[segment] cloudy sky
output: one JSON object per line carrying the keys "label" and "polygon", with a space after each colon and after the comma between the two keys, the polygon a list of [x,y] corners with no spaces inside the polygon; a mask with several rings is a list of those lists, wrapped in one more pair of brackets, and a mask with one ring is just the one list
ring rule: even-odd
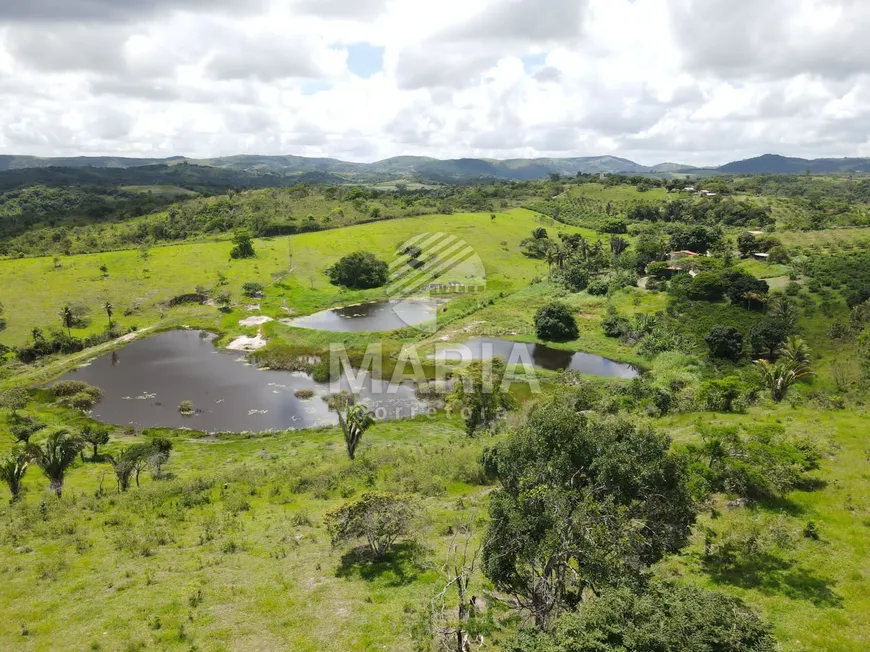
{"label": "cloudy sky", "polygon": [[616,154],[647,164],[670,161],[707,165],[771,152],[803,156],[870,156],[870,1],[859,0],[0,0],[0,153],[51,155],[212,156],[246,153],[330,156],[362,162],[399,155],[518,157]]}

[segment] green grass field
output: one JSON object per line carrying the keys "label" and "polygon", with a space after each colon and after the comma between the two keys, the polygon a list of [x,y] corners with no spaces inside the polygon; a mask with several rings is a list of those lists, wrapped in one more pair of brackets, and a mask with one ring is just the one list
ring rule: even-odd
{"label": "green grass field", "polygon": [[739,263],[737,267],[758,278],[765,279],[770,279],[780,277],[787,276],[789,270],[789,266],[769,263],[752,259],[748,259]]}
{"label": "green grass field", "polygon": [[135,192],[175,197],[182,199],[187,198],[196,197],[198,193],[178,186],[160,185],[152,186],[122,186],[121,189],[130,192]]}
{"label": "green grass field", "polygon": [[570,195],[605,202],[627,202],[640,200],[651,201],[662,201],[668,198],[668,194],[664,188],[653,188],[644,192],[639,192],[636,187],[624,185],[607,186],[599,183],[587,183],[570,188]]}
{"label": "green grass field", "polygon": [[[101,309],[106,301],[113,303],[116,321],[123,330],[133,326],[143,328],[174,312],[165,305],[170,298],[200,289],[228,291],[241,308],[222,320],[215,308],[184,312],[192,319],[199,316],[198,324],[240,330],[235,322],[248,315],[243,306],[255,302],[242,296],[241,287],[246,282],[275,283],[260,302],[263,314],[277,318],[287,318],[286,306],[296,314],[307,314],[330,306],[383,296],[383,289],[360,292],[347,291],[331,285],[324,271],[344,255],[360,250],[370,251],[389,262],[399,244],[420,233],[443,231],[467,241],[484,261],[487,275],[487,293],[511,292],[526,285],[533,277],[546,274],[546,264],[521,256],[518,245],[544,218],[529,211],[519,209],[500,214],[494,222],[488,214],[458,214],[377,222],[354,227],[256,241],[257,258],[245,260],[229,259],[230,243],[221,241],[150,248],[147,258],[135,250],[63,257],[56,269],[50,257],[0,261],[0,298],[6,310],[7,328],[0,335],[0,341],[8,345],[23,344],[33,327],[60,328],[59,310],[66,304],[86,306],[90,311],[89,326],[72,331],[78,337],[103,330],[108,319]],[[592,233],[559,225],[560,231]],[[99,269],[103,264],[109,269],[106,276]],[[225,285],[219,286],[219,274],[225,278]]]}
{"label": "green grass field", "polygon": [[[744,422],[782,424],[790,431],[825,438],[829,443],[829,455],[815,475],[816,488],[792,492],[785,500],[744,510],[717,505],[718,518],[703,517],[696,529],[695,541],[683,554],[665,563],[663,571],[694,581],[713,589],[726,590],[761,608],[774,625],[783,650],[806,652],[821,650],[858,652],[866,649],[870,636],[870,593],[866,589],[870,571],[870,540],[867,535],[870,524],[870,475],[866,472],[870,453],[863,426],[869,416],[864,408],[857,411],[822,412],[810,409],[783,407],[776,410],[754,410],[748,415],[684,415],[659,422],[679,440],[691,440],[695,435],[695,426],[700,423],[733,424]],[[755,564],[728,574],[706,573],[699,561],[704,539],[700,527],[711,527],[720,531],[748,521],[758,521],[763,530],[775,530],[782,540]],[[802,531],[810,520],[819,527],[820,539],[816,541],[803,537]]]}
{"label": "green grass field", "polygon": [[[235,441],[196,442],[176,433],[174,459],[167,469],[176,479],[158,482],[143,476],[141,488],[117,497],[107,465],[86,462],[70,473],[63,502],[46,499],[47,512],[41,517],[42,478],[33,471],[27,479],[28,499],[13,511],[3,507],[0,605],[7,616],[0,625],[0,646],[4,649],[65,650],[190,650],[324,650],[413,650],[410,625],[439,587],[435,567],[448,548],[450,531],[484,514],[482,489],[476,485],[476,458],[484,442],[467,439],[454,421],[441,418],[377,426],[367,434],[364,454],[354,465],[346,460],[340,433],[334,429]],[[421,514],[415,542],[400,545],[392,561],[372,566],[347,554],[349,549],[331,550],[322,515],[350,495],[372,488],[417,494]],[[108,447],[110,451],[131,440],[123,437]],[[93,495],[102,484],[105,496]],[[43,415],[56,423],[57,413]]]}
{"label": "green grass field", "polygon": [[[0,650],[417,650],[415,631],[431,599],[445,584],[438,571],[452,537],[469,523],[475,541],[486,527],[489,486],[478,463],[481,452],[506,434],[467,438],[459,417],[442,412],[435,417],[375,424],[365,435],[357,460],[348,461],[339,428],[208,438],[187,430],[115,431],[105,452],[114,453],[149,436],[165,436],[175,444],[165,479],[144,472],[140,487],[118,495],[111,467],[104,461],[78,461],[68,474],[63,500],[57,502],[36,465],[29,468],[21,504],[0,506]],[[604,298],[570,293],[547,282],[547,264],[522,256],[518,245],[537,226],[596,238],[592,231],[564,226],[531,211],[517,209],[496,214],[458,214],[396,219],[255,242],[257,258],[231,261],[229,241],[193,243],[90,255],[12,260],[0,262],[1,299],[8,325],[0,340],[9,346],[24,343],[33,327],[60,328],[59,308],[68,303],[90,308],[90,324],[72,331],[77,336],[100,331],[107,325],[102,305],[110,300],[120,327],[157,330],[187,324],[231,335],[258,332],[237,322],[254,313],[279,319],[384,296],[384,288],[352,292],[331,285],[324,271],[342,256],[363,249],[388,261],[403,242],[423,232],[445,232],[468,242],[482,259],[488,282],[484,293],[451,301],[435,334],[406,329],[382,337],[391,346],[416,340],[427,353],[435,343],[487,336],[534,342],[534,311],[556,298],[569,304],[578,320],[579,338],[555,346],[645,365],[638,348],[604,336],[600,323],[611,306],[621,315],[656,314],[668,309],[668,296],[631,287]],[[866,650],[870,639],[870,535],[870,445],[866,440],[867,405],[851,396],[840,405],[822,401],[834,384],[833,367],[853,355],[854,344],[829,338],[831,319],[846,317],[844,304],[826,316],[815,296],[803,307],[798,329],[810,344],[816,377],[806,380],[779,406],[762,399],[744,414],[696,412],[661,417],[637,410],[631,417],[667,432],[677,446],[698,440],[700,425],[781,424],[789,434],[809,435],[824,443],[825,456],[807,484],[783,498],[732,509],[721,495],[703,507],[690,547],[658,565],[657,573],[739,596],[771,621],[783,652]],[[385,562],[366,562],[349,546],[332,549],[324,523],[325,512],[370,489],[411,495],[419,508],[411,539],[402,542]],[[704,566],[705,534],[756,527],[763,551],[750,565],[724,573]],[[742,327],[765,317],[730,304],[696,302],[677,325],[698,342],[695,353],[706,356],[703,337],[714,326],[734,322]],[[371,334],[334,334],[294,329],[274,321],[261,328],[267,338],[307,350],[341,340],[358,347],[374,339]],[[7,384],[40,385],[97,352],[89,351],[26,368],[11,362]],[[25,411],[54,426],[77,430],[89,422],[87,415],[55,405],[47,391],[35,391]],[[169,298],[199,289],[230,292],[236,305],[225,315],[214,306],[167,307]],[[588,183],[577,191],[604,201],[628,201],[657,193]],[[787,281],[786,268],[746,260],[741,267],[781,288]],[[496,620],[507,625],[485,648],[496,649],[516,624],[493,602]],[[244,299],[240,287],[251,280],[268,286],[262,299]],[[0,451],[11,446],[7,410],[0,410]],[[471,588],[479,596],[491,588],[478,571]],[[811,521],[819,535],[818,541],[803,535]],[[722,371],[705,362],[705,379]],[[752,374],[749,363],[727,373]],[[519,423],[524,405],[508,421]]]}
{"label": "green grass field", "polygon": [[822,231],[784,231],[778,232],[774,235],[787,247],[815,247],[825,251],[840,248],[842,244],[859,245],[866,242],[866,246],[870,246],[870,228],[844,228],[842,229],[830,229]]}
{"label": "green grass field", "polygon": [[[25,483],[27,494],[21,506],[1,508],[0,547],[3,551],[0,638],[4,648],[68,650],[197,649],[413,650],[412,627],[441,585],[437,571],[454,530],[470,521],[478,534],[484,523],[486,486],[481,484],[475,458],[490,439],[467,440],[456,420],[444,417],[378,425],[367,433],[361,456],[353,463],[346,461],[337,429],[199,442],[186,433],[161,431],[176,443],[168,470],[175,479],[156,481],[144,474],[141,488],[117,497],[107,464],[79,463],[69,474],[62,503],[48,496],[46,481],[32,468]],[[701,516],[700,526],[720,529],[752,519],[777,530],[784,540],[757,565],[736,575],[712,575],[701,566],[702,532],[685,552],[662,563],[658,572],[741,596],[772,620],[783,651],[863,651],[870,632],[867,591],[870,476],[866,472],[868,450],[862,428],[866,412],[819,413],[813,409],[754,409],[748,416],[688,414],[653,421],[680,444],[695,439],[697,423],[767,422],[784,424],[790,432],[808,432],[831,443],[814,488],[791,493],[784,501],[735,510],[717,504],[718,519]],[[390,561],[372,566],[357,560],[346,548],[332,551],[322,521],[323,513],[350,496],[371,488],[415,494],[425,515],[416,526],[414,545],[401,545]],[[54,408],[30,406],[50,423],[82,424],[84,417]],[[807,540],[799,534],[809,520],[817,524],[820,541]],[[135,440],[118,434],[106,450],[112,451]]]}

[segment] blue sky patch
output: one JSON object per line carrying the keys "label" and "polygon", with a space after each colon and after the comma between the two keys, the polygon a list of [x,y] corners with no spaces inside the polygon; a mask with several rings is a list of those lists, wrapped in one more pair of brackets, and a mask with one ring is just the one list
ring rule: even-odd
{"label": "blue sky patch", "polygon": [[536,54],[523,55],[522,60],[526,73],[530,73],[535,71],[544,66],[547,54],[545,53],[540,53]]}
{"label": "blue sky patch", "polygon": [[362,78],[369,78],[383,69],[384,57],[384,47],[376,46],[366,42],[361,42],[352,44],[347,46],[348,58],[347,64],[350,71],[355,75]]}
{"label": "blue sky patch", "polygon": [[301,84],[301,88],[303,95],[313,95],[318,92],[330,90],[333,86],[331,83],[325,81],[311,80],[306,80]]}

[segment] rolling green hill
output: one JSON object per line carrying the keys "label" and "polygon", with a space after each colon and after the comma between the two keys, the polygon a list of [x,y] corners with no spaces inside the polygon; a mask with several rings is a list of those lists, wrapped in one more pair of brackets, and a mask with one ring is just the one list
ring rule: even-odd
{"label": "rolling green hill", "polygon": [[299,181],[300,175],[309,183],[384,182],[402,178],[450,183],[460,183],[482,179],[528,180],[545,178],[552,174],[571,176],[581,173],[629,174],[659,176],[682,175],[704,177],[720,174],[794,174],[809,171],[817,174],[870,173],[870,158],[817,159],[812,160],[767,154],[760,157],[728,163],[719,167],[699,167],[669,162],[646,166],[627,159],[608,155],[564,158],[523,158],[502,160],[478,158],[440,159],[416,156],[398,156],[370,163],[349,162],[331,158],[313,158],[290,155],[239,155],[201,159],[177,156],[163,159],[112,157],[41,158],[30,156],[0,155],[0,187],[14,187],[26,182],[46,182],[45,176],[32,170],[52,170],[48,174],[59,181],[74,183],[103,181],[115,183],[135,183],[124,178],[128,175],[152,178],[156,176],[186,178],[191,176],[190,170],[178,171],[180,166],[197,168],[193,182],[212,187],[260,187],[292,184]]}

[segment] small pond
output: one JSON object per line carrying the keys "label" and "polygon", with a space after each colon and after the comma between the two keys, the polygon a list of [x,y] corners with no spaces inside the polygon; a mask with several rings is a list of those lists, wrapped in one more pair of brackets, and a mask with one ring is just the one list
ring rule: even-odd
{"label": "small pond", "polygon": [[[540,344],[529,344],[493,338],[474,338],[462,344],[470,352],[473,360],[488,359],[495,357],[503,357],[506,361],[510,359],[513,351],[515,360],[519,351],[515,351],[515,347],[521,347],[522,355],[526,360],[531,359],[536,367],[552,371],[571,370],[584,374],[605,377],[626,378],[630,379],[640,376],[639,372],[634,366],[617,362],[592,354],[557,349]],[[451,345],[438,345],[435,358],[445,360],[462,360],[461,349],[451,350]]]}
{"label": "small pond", "polygon": [[[315,383],[308,374],[262,370],[245,362],[241,354],[222,351],[213,346],[213,336],[199,331],[172,331],[136,341],[120,350],[102,356],[64,376],[61,380],[81,380],[101,388],[104,393],[103,400],[92,410],[92,416],[102,422],[120,426],[189,428],[207,432],[261,432],[271,430],[301,429],[337,424],[337,417],[328,408],[323,398],[329,395],[329,383]],[[417,399],[413,385],[392,385],[384,393],[372,394],[371,378],[367,378],[359,398],[381,418],[406,418],[425,413],[428,404]],[[178,410],[179,402],[190,400],[198,411],[193,416],[182,416]],[[312,390],[316,395],[305,401],[293,395],[299,390]],[[349,389],[346,378],[342,378],[343,389]]]}
{"label": "small pond", "polygon": [[395,330],[409,326],[419,325],[436,319],[439,302],[433,300],[408,298],[401,300],[383,300],[336,308],[291,320],[288,325],[299,328],[335,332],[378,332]]}

